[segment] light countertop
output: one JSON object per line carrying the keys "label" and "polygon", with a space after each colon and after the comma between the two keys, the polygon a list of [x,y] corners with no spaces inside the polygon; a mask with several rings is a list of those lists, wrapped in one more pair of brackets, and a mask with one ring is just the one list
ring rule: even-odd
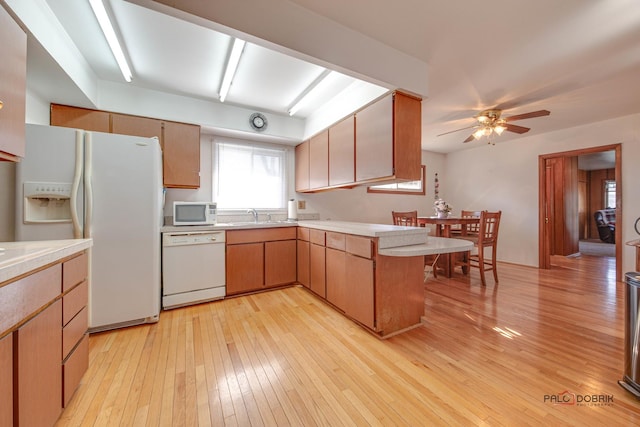
{"label": "light countertop", "polygon": [[88,248],[92,246],[92,239],[69,239],[65,240],[32,241],[12,242],[0,242],[0,284],[23,274],[59,260]]}
{"label": "light countertop", "polygon": [[378,253],[385,256],[406,257],[427,255],[448,253],[468,251],[472,249],[474,245],[471,241],[460,239],[429,236],[428,235],[427,242],[423,244],[411,245],[383,249],[379,249]]}

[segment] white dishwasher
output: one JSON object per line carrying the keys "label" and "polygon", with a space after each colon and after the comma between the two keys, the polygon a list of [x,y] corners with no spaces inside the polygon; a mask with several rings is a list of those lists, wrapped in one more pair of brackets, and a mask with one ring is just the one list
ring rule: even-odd
{"label": "white dishwasher", "polygon": [[162,303],[164,309],[174,308],[224,298],[226,294],[225,279],[225,231],[187,231],[183,232],[163,232],[162,265],[162,278],[163,282]]}

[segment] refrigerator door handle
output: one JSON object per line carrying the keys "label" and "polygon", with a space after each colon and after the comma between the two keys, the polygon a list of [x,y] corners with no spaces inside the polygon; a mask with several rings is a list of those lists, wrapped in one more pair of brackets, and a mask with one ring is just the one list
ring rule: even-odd
{"label": "refrigerator door handle", "polygon": [[92,180],[92,136],[91,132],[85,132],[85,148],[84,171],[85,204],[84,233],[84,237],[88,238],[92,237],[92,232],[91,228],[92,222],[93,196],[93,191],[91,182]]}
{"label": "refrigerator door handle", "polygon": [[78,239],[83,237],[83,231],[82,226],[80,223],[78,212],[78,194],[80,187],[80,181],[82,176],[84,161],[84,149],[83,132],[79,130],[76,130],[75,135],[76,135],[75,144],[75,158],[74,175],[70,197],[71,211],[71,216],[74,238]]}

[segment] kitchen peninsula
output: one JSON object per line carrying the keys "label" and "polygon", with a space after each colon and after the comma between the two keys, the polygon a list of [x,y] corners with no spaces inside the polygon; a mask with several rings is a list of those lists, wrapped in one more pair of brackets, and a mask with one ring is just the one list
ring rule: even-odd
{"label": "kitchen peninsula", "polygon": [[326,300],[347,316],[361,324],[381,338],[388,337],[420,325],[424,310],[424,255],[447,253],[470,250],[473,244],[469,241],[428,236],[425,228],[337,221],[299,221],[298,226],[298,282]]}
{"label": "kitchen peninsula", "polygon": [[88,257],[86,251],[92,244],[91,239],[28,242],[0,242],[0,379],[0,425],[53,425],[70,400],[88,366],[87,304],[88,300]]}

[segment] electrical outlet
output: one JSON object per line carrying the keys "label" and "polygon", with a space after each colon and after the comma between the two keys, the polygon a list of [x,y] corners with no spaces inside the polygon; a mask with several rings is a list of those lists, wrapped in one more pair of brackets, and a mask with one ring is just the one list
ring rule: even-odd
{"label": "electrical outlet", "polygon": [[298,209],[306,209],[306,201],[302,200],[300,200],[296,203],[298,203]]}

